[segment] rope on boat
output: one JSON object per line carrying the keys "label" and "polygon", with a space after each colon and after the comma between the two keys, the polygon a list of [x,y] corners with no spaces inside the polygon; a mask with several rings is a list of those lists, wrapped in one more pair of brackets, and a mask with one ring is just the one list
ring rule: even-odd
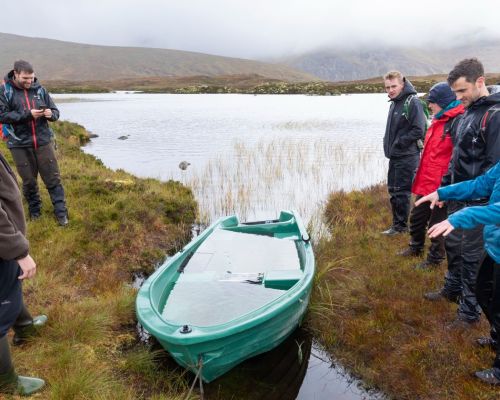
{"label": "rope on boat", "polygon": [[203,364],[202,356],[200,353],[198,363],[198,370],[190,388],[190,389],[185,399],[186,400],[188,400],[190,397],[196,383],[198,379],[199,381],[200,396],[200,400],[203,400],[204,398],[203,379],[202,381],[201,375]]}

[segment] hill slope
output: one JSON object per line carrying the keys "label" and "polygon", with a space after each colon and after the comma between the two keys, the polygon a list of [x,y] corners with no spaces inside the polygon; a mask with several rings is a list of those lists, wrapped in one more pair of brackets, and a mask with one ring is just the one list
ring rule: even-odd
{"label": "hill slope", "polygon": [[453,48],[379,48],[353,50],[323,50],[277,60],[289,66],[317,76],[323,79],[333,81],[347,81],[364,79],[377,76],[382,76],[385,72],[395,69],[400,70],[407,75],[422,76],[434,74],[447,74],[457,62],[464,58],[475,57],[479,58],[483,63],[487,72],[500,72],[500,44],[496,42],[480,42]]}
{"label": "hill slope", "polygon": [[35,68],[38,76],[44,81],[51,80],[85,81],[98,80],[108,81],[128,78],[206,75],[210,76],[242,74],[257,74],[268,78],[292,81],[304,81],[317,80],[318,78],[284,65],[272,64],[256,61],[210,55],[200,53],[163,49],[132,47],[99,46],[0,33],[0,73],[4,74],[12,68],[13,62],[17,59],[25,59],[31,62]]}

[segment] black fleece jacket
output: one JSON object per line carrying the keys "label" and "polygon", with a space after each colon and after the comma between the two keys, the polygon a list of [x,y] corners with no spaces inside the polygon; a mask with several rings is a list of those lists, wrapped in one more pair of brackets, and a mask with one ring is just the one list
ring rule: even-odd
{"label": "black fleece jacket", "polygon": [[[424,139],[426,122],[425,117],[421,103],[416,96],[417,93],[410,81],[404,78],[404,86],[402,91],[399,96],[392,100],[388,116],[385,135],[383,140],[384,148],[384,153],[387,158],[398,158],[411,155],[418,154],[420,150],[417,145],[417,139]],[[403,115],[403,110],[405,101],[409,95],[415,95],[409,104],[408,118]]]}

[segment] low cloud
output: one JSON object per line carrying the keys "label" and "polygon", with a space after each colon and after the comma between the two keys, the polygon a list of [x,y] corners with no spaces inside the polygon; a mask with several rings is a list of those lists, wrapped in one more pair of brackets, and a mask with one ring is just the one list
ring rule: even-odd
{"label": "low cloud", "polygon": [[257,0],[249,1],[227,0],[193,0],[184,2],[174,1],[146,0],[139,2],[130,0],[84,1],[52,0],[48,2],[25,0],[21,3],[9,2],[2,7],[2,32],[94,44],[167,48],[246,58],[270,58],[303,53],[319,48],[357,49],[361,46],[414,46],[436,44],[443,46],[457,46],[466,42],[500,37],[497,0],[476,0],[473,5],[469,2],[441,2],[422,0],[415,3],[389,1],[385,2],[353,0],[341,3],[329,0]]}

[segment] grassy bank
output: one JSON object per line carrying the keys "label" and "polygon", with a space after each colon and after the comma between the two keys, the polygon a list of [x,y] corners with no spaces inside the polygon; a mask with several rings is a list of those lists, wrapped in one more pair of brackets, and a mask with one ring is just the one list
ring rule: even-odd
{"label": "grassy bank", "polygon": [[404,259],[394,254],[407,245],[408,236],[389,238],[379,234],[390,224],[390,207],[385,187],[378,186],[362,192],[333,193],[328,200],[325,215],[332,232],[332,237],[317,246],[318,272],[311,311],[310,326],[323,343],[337,358],[370,386],[379,388],[396,399],[448,399],[461,400],[498,398],[498,389],[491,388],[472,378],[471,374],[477,370],[487,368],[491,365],[494,355],[489,349],[481,349],[473,345],[474,338],[489,333],[486,321],[470,331],[452,331],[445,327],[455,316],[456,305],[446,302],[433,303],[423,299],[423,293],[441,287],[446,265],[432,272],[416,271],[412,268],[420,259]]}
{"label": "grassy bank", "polygon": [[[41,190],[44,205],[42,218],[28,223],[31,252],[38,265],[37,277],[24,283],[25,300],[33,314],[44,313],[49,316],[49,322],[42,335],[20,348],[13,348],[13,357],[19,373],[44,377],[49,386],[35,398],[44,399],[169,399],[182,398],[186,391],[187,381],[178,369],[163,367],[157,360],[163,356],[138,343],[135,327],[136,322],[134,309],[135,291],[131,286],[134,272],[143,271],[150,272],[165,255],[179,249],[188,239],[196,208],[192,193],[178,182],[161,183],[151,179],[139,179],[122,171],[112,171],[92,156],[84,154],[79,148],[87,139],[87,134],[83,128],[75,124],[60,122],[53,125],[56,131],[59,160],[69,209],[70,223],[67,228],[60,228],[53,217],[51,204],[43,184]],[[1,152],[10,155],[2,143]]]}

